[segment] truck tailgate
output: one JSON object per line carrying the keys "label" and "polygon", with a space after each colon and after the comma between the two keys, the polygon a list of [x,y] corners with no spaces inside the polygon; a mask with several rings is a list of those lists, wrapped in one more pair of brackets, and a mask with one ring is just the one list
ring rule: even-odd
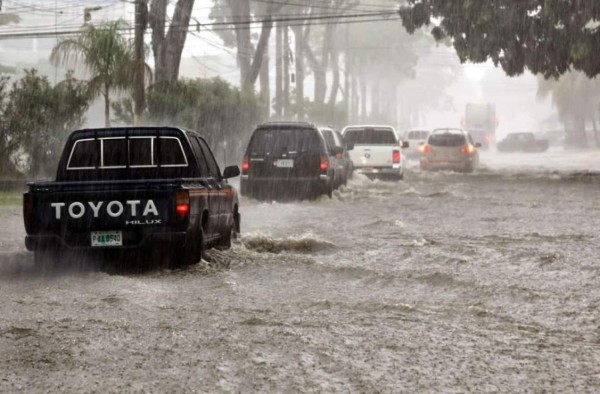
{"label": "truck tailgate", "polygon": [[393,167],[393,151],[401,149],[397,146],[386,145],[380,146],[366,146],[356,145],[353,150],[350,151],[350,157],[355,168],[368,167]]}
{"label": "truck tailgate", "polygon": [[143,181],[139,182],[112,182],[110,184],[101,182],[79,183],[66,182],[62,183],[32,184],[25,197],[28,201],[31,217],[26,223],[28,234],[53,234],[59,236],[73,246],[89,246],[91,231],[123,231],[123,237],[131,243],[135,243],[144,231],[177,226],[177,219],[174,210],[175,189],[180,185],[172,183]]}

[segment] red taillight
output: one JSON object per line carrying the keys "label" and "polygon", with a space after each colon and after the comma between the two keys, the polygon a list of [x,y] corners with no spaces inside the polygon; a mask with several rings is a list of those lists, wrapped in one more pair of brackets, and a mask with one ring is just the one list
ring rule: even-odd
{"label": "red taillight", "polygon": [[431,146],[427,145],[420,145],[419,148],[419,152],[422,153],[432,153],[432,149]]}
{"label": "red taillight", "polygon": [[177,204],[176,209],[177,214],[180,216],[186,216],[189,214],[189,210],[190,208],[188,204]]}
{"label": "red taillight", "polygon": [[466,145],[460,148],[460,152],[466,154],[470,154],[474,153],[475,149],[475,148],[473,145],[469,144],[470,145]]}
{"label": "red taillight", "polygon": [[176,197],[176,212],[178,216],[184,217],[189,215],[190,209],[190,205],[189,192],[186,190],[182,190],[177,192]]}
{"label": "red taillight", "polygon": [[248,171],[250,167],[250,165],[248,156],[244,156],[241,168],[242,168],[242,172],[244,172],[244,173]]}
{"label": "red taillight", "polygon": [[322,155],[321,157],[320,164],[320,170],[323,172],[327,172],[329,168],[329,160],[327,156],[326,155]]}
{"label": "red taillight", "polygon": [[401,152],[398,150],[394,150],[393,153],[393,163],[396,164],[400,163],[401,157]]}

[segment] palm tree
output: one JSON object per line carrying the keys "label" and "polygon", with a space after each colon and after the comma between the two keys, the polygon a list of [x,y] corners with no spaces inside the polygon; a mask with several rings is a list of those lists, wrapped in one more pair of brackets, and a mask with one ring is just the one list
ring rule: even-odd
{"label": "palm tree", "polygon": [[[103,24],[98,27],[91,24],[86,24],[81,28],[81,32],[77,37],[61,39],[53,49],[50,58],[51,62],[56,65],[60,64],[80,66],[90,75],[88,86],[90,97],[94,98],[101,95],[104,99],[105,109],[105,126],[110,127],[110,120],[111,92],[122,92],[131,88],[134,80],[134,73],[137,68],[135,62],[133,43],[124,37],[120,32],[126,25],[122,20]],[[142,67],[147,68],[145,62]]]}

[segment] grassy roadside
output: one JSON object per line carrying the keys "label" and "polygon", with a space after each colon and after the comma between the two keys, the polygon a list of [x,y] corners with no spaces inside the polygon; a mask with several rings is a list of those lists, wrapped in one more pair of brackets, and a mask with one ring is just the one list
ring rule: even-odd
{"label": "grassy roadside", "polygon": [[23,193],[21,192],[0,192],[0,206],[20,206],[22,203]]}

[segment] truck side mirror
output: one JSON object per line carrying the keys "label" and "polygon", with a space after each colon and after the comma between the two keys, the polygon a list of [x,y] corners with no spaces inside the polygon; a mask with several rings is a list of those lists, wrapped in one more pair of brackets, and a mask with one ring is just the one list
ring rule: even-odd
{"label": "truck side mirror", "polygon": [[408,141],[402,141],[401,148],[409,148],[409,144],[410,145]]}
{"label": "truck side mirror", "polygon": [[240,170],[238,166],[234,165],[233,166],[229,166],[224,169],[223,177],[224,179],[228,179],[236,177],[240,175]]}
{"label": "truck side mirror", "polygon": [[350,151],[354,149],[354,143],[352,142],[347,142],[345,143],[346,147],[346,150]]}
{"label": "truck side mirror", "polygon": [[482,144],[480,143],[476,143],[475,146],[477,148],[481,148],[482,146]]}

